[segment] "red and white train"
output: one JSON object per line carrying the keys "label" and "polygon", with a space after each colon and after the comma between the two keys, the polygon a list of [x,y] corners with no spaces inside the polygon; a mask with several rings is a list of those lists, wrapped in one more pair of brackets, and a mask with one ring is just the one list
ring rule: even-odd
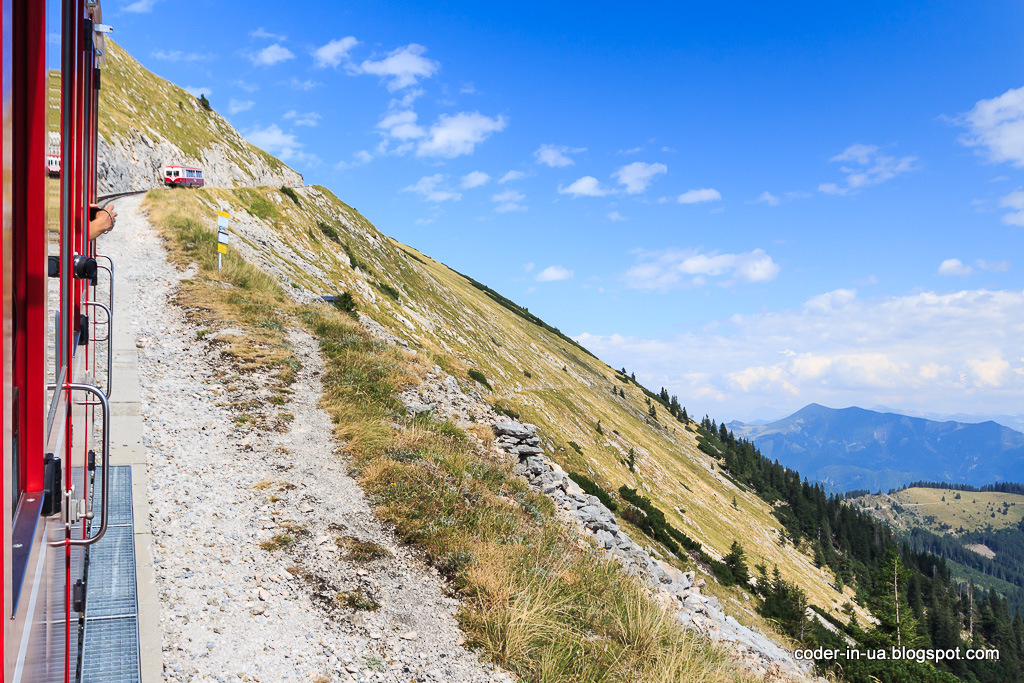
{"label": "red and white train", "polygon": [[201,168],[184,166],[166,165],[163,168],[162,176],[164,184],[170,187],[202,187],[204,184],[203,172]]}
{"label": "red and white train", "polygon": [[[109,331],[112,300],[97,300],[97,275],[113,280],[113,263],[98,253],[88,234],[91,206],[96,200],[97,107],[105,42],[99,0],[0,0],[3,111],[2,154],[2,275],[0,293],[2,304],[2,390],[0,394],[2,510],[2,548],[3,591],[0,595],[0,645],[4,683],[81,681],[83,662],[102,653],[82,653],[85,599],[102,580],[103,571],[87,568],[108,528],[110,415],[109,405],[110,337],[107,333],[105,353],[97,353],[104,340],[96,331],[106,319]],[[48,32],[61,35],[61,103],[59,239],[47,230],[47,170],[47,78],[46,49]],[[46,8],[59,4],[61,26],[47,26]],[[48,284],[59,282],[59,303],[49,304]]]}
{"label": "red and white train", "polygon": [[60,175],[61,165],[61,159],[59,154],[46,154],[46,170],[48,175],[52,177],[56,177]]}

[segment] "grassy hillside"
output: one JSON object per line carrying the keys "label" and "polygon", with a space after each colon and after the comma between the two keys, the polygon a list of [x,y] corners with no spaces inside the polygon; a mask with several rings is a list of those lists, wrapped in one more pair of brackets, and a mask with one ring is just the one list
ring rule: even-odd
{"label": "grassy hillside", "polygon": [[948,533],[957,534],[983,530],[988,527],[998,529],[1016,526],[1024,519],[1024,495],[996,492],[975,492],[936,488],[911,487],[891,494],[878,494],[862,496],[851,500],[852,505],[888,523],[898,530],[905,531],[915,528],[922,528],[938,534]]}
{"label": "grassy hillside", "polygon": [[1006,600],[1010,609],[1024,614],[1024,495],[994,491],[958,491],[950,488],[913,487],[889,494],[864,495],[850,500],[851,505],[888,523],[916,549],[928,551],[945,558],[951,574],[961,583],[973,582],[976,586],[995,591]]}
{"label": "grassy hillside", "polygon": [[[808,550],[778,543],[781,527],[768,504],[722,475],[716,462],[698,449],[694,433],[656,407],[657,419],[651,419],[643,390],[550,326],[542,325],[524,309],[428,257],[383,235],[363,216],[322,187],[300,188],[294,197],[275,189],[207,190],[173,198],[212,222],[217,204],[231,207],[233,242],[248,257],[279,276],[288,288],[312,297],[350,292],[360,311],[465,382],[483,392],[494,405],[540,427],[540,433],[553,458],[567,470],[584,473],[614,493],[622,484],[638,490],[664,511],[671,524],[699,542],[716,559],[726,554],[734,541],[741,541],[751,564],[778,565],[784,577],[806,589],[811,602],[836,615],[854,595],[849,587],[840,595],[829,572],[815,567]],[[688,557],[673,559],[667,550],[648,538],[645,542],[679,566],[698,569]],[[740,590],[717,587],[709,575],[709,592],[742,602]],[[733,606],[739,621],[770,628],[759,616]],[[483,374],[490,388],[469,379],[470,370]],[[625,461],[631,448],[635,454],[635,472],[630,471]],[[642,531],[625,525],[632,538],[645,539]],[[861,621],[870,618],[858,608]]]}
{"label": "grassy hillside", "polygon": [[100,106],[102,112],[99,128],[100,135],[109,141],[119,138],[124,139],[140,132],[155,142],[164,139],[177,147],[194,161],[201,158],[202,152],[215,144],[223,146],[229,159],[244,168],[253,153],[270,169],[279,170],[285,165],[275,157],[245,141],[225,119],[214,111],[205,111],[196,98],[180,87],[158,77],[146,69],[112,40],[107,39],[107,59],[101,75]]}

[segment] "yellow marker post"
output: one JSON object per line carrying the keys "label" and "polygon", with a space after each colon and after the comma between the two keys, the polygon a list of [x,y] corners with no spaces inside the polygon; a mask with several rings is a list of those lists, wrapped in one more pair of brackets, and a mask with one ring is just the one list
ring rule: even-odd
{"label": "yellow marker post", "polygon": [[230,214],[224,210],[217,210],[218,222],[218,270],[221,270],[222,264],[222,256],[227,253],[227,248],[229,240],[229,231],[228,233]]}

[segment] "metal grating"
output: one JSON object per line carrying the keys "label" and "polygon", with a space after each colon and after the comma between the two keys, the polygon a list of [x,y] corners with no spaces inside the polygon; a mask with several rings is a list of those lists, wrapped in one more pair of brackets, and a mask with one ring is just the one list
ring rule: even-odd
{"label": "metal grating", "polygon": [[86,603],[86,621],[101,618],[118,617],[135,613],[137,608],[134,557],[133,530],[131,526],[109,526],[103,538],[90,549],[89,558]]}
{"label": "metal grating", "polygon": [[140,679],[138,649],[138,634],[137,617],[133,615],[109,619],[86,619],[82,683],[139,683]]}
{"label": "metal grating", "polygon": [[[140,665],[131,487],[131,468],[127,466],[111,467],[108,518],[108,526],[105,536],[89,549],[83,634],[81,683],[137,683],[140,679]],[[94,497],[97,507],[101,492],[101,481],[97,476]]]}

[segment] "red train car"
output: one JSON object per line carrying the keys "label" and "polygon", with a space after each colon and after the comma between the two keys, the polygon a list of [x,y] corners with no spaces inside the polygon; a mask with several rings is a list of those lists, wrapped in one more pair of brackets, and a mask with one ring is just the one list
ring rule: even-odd
{"label": "red train car", "polygon": [[[85,566],[108,527],[110,412],[109,407],[110,337],[108,333],[106,364],[95,350],[102,342],[94,332],[105,311],[109,326],[112,306],[97,300],[97,274],[105,272],[113,281],[113,263],[96,252],[88,234],[90,207],[96,198],[97,107],[105,34],[99,0],[59,0],[62,26],[49,28],[61,35],[61,94],[60,181],[47,180],[47,135],[46,6],[37,0],[0,0],[3,111],[2,154],[2,278],[0,282],[2,325],[0,416],[2,423],[2,548],[3,591],[0,595],[0,643],[4,683],[63,681],[69,683],[82,679],[82,627],[87,583]],[[60,219],[59,234],[47,227],[48,183],[59,182]]]}
{"label": "red train car", "polygon": [[202,187],[204,183],[203,173],[202,169],[194,167],[169,165],[164,165],[162,174],[163,182],[170,187]]}

